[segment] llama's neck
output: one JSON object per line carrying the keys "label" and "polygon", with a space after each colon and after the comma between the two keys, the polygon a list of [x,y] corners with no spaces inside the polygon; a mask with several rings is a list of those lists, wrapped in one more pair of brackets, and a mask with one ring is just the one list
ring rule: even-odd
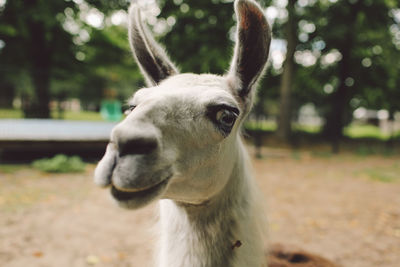
{"label": "llama's neck", "polygon": [[256,211],[254,182],[249,170],[248,161],[242,143],[239,141],[239,151],[235,165],[228,183],[222,193],[206,204],[195,206],[182,205],[171,200],[160,200],[160,209],[161,236],[159,262],[159,267],[207,267],[224,266],[228,267],[249,266],[264,266],[263,239],[259,217],[260,211]]}

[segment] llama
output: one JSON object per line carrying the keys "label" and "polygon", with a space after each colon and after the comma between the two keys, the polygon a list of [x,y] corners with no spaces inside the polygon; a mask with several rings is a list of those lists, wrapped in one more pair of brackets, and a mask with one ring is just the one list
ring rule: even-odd
{"label": "llama", "polygon": [[137,91],[130,101],[130,112],[125,119],[114,128],[104,156],[95,169],[95,184],[104,187],[110,187],[110,193],[120,207],[131,209],[137,209],[157,200],[159,201],[160,225],[161,233],[158,258],[158,267],[169,267],[262,266],[266,266],[262,233],[265,225],[260,215],[258,193],[250,169],[248,157],[240,136],[240,127],[251,108],[257,83],[262,75],[268,58],[271,35],[269,26],[260,6],[252,0],[235,0],[235,9],[238,22],[234,54],[229,71],[223,76],[207,74],[181,74],[158,43],[154,39],[142,22],[139,8],[133,3],[129,10],[129,36],[130,46],[148,87]]}

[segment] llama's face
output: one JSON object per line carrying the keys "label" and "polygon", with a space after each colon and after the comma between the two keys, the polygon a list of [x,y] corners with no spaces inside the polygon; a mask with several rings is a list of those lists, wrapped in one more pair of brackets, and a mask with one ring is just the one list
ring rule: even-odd
{"label": "llama's face", "polygon": [[238,40],[232,65],[228,74],[222,77],[214,75],[179,74],[176,68],[166,56],[164,52],[147,32],[146,28],[141,24],[139,11],[134,5],[130,10],[130,38],[132,50],[149,86],[136,92],[130,102],[131,111],[125,119],[113,129],[108,147],[105,155],[98,165],[95,172],[95,182],[102,186],[110,186],[112,195],[122,207],[136,208],[144,205],[157,198],[167,198],[184,203],[199,204],[210,199],[223,189],[229,178],[235,162],[237,150],[238,129],[252,102],[252,92],[267,60],[269,44],[269,30],[268,25],[258,5],[251,1],[239,1],[235,2],[238,16]]}
{"label": "llama's face", "polygon": [[101,175],[101,184],[111,184],[111,195],[124,207],[135,208],[146,204],[155,198],[164,197],[187,203],[196,204],[202,203],[218,192],[226,183],[233,166],[232,156],[235,146],[231,143],[235,141],[241,116],[241,107],[232,94],[225,78],[209,75],[182,74],[171,77],[156,87],[142,89],[136,92],[130,102],[132,110],[125,119],[112,130],[109,148],[110,161],[104,160],[98,165],[100,169],[103,164],[109,168],[107,176]]}

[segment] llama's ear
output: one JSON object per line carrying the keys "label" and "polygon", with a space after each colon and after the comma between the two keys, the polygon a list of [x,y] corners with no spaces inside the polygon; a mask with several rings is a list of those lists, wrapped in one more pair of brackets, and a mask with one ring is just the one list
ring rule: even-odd
{"label": "llama's ear", "polygon": [[129,40],[132,52],[146,80],[148,86],[154,86],[158,84],[166,78],[179,72],[175,66],[170,60],[161,46],[155,41],[153,37],[148,31],[146,25],[143,24],[140,14],[140,10],[136,4],[132,4],[129,10]]}
{"label": "llama's ear", "polygon": [[263,11],[257,3],[251,0],[235,0],[235,11],[237,18],[237,37],[233,59],[230,68],[228,76],[231,84],[234,88],[239,96],[245,98],[255,86],[258,80],[262,74],[268,58],[271,38],[271,31]]}

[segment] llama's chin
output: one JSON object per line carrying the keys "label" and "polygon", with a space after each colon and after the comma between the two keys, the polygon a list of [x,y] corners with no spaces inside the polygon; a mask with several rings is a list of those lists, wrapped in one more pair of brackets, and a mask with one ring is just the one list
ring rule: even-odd
{"label": "llama's chin", "polygon": [[110,187],[110,192],[113,198],[117,203],[120,207],[128,209],[137,209],[142,207],[161,197],[166,190],[169,181],[171,177],[168,177],[157,184],[149,188],[143,190],[137,191],[131,192],[133,191],[124,191],[119,189],[113,185]]}

